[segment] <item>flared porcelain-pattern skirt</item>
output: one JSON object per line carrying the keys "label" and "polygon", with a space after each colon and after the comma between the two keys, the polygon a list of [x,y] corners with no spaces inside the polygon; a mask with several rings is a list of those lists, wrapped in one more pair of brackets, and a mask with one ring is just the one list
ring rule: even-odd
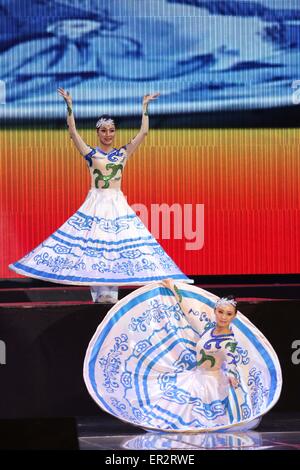
{"label": "flared porcelain-pattern skirt", "polygon": [[170,277],[189,283],[193,283],[177,266],[147,229],[128,204],[122,191],[118,189],[103,189],[91,188],[82,206],[57,230],[44,241],[21,259],[9,265],[11,269],[22,275],[58,283],[78,285],[142,285],[153,281]]}
{"label": "flared porcelain-pattern skirt", "polygon": [[149,430],[165,432],[197,432],[251,429],[257,425],[262,415],[272,408],[279,398],[282,384],[281,369],[277,356],[269,342],[253,324],[239,312],[232,323],[232,329],[238,344],[234,354],[234,358],[239,378],[238,388],[233,388],[223,370],[205,371],[196,363],[196,346],[202,333],[214,320],[214,306],[218,297],[202,289],[182,283],[175,282],[188,309],[183,310],[173,291],[158,281],[138,289],[118,302],[108,313],[98,328],[88,347],[84,363],[84,379],[90,395],[103,410],[122,420]]}

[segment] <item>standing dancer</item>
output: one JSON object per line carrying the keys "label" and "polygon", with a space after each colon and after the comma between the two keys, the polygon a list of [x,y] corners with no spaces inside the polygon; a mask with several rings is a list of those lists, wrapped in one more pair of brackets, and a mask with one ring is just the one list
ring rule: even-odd
{"label": "standing dancer", "polygon": [[94,302],[116,302],[118,298],[118,285],[143,285],[156,280],[172,278],[189,283],[194,282],[185,276],[147,229],[128,204],[121,189],[122,173],[128,158],[144,140],[149,130],[149,118],[147,110],[149,102],[158,97],[159,93],[144,95],[142,107],[142,121],[140,130],[130,143],[119,148],[114,148],[113,145],[116,129],[113,119],[107,115],[101,116],[96,125],[99,146],[91,147],[85,143],[77,131],[74,118],[71,95],[60,87],[57,92],[64,98],[67,105],[67,123],[70,135],[75,146],[85,159],[91,175],[91,187],[83,204],[66,222],[44,241],[18,261],[9,265],[11,269],[22,275],[58,283],[76,285],[91,285],[91,294]]}

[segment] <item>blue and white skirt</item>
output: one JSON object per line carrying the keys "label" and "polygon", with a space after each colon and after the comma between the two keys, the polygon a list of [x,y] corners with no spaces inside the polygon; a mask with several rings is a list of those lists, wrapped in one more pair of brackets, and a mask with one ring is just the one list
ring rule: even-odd
{"label": "blue and white skirt", "polygon": [[84,363],[84,380],[91,396],[101,409],[122,420],[149,430],[165,432],[200,432],[226,430],[249,430],[257,426],[262,415],[269,411],[279,399],[282,384],[281,369],[276,353],[266,338],[240,311],[232,322],[232,330],[239,346],[234,354],[234,359],[239,375],[239,384],[237,388],[228,385],[228,380],[221,371],[203,371],[198,367],[196,359],[196,345],[207,325],[214,322],[214,307],[218,297],[202,289],[183,283],[175,282],[188,309],[182,310],[173,290],[163,286],[162,282],[154,282],[136,290],[119,301],[108,313],[98,328],[88,347]]}
{"label": "blue and white skirt", "polygon": [[170,278],[181,280],[188,283],[194,282],[185,276],[147,229],[128,204],[121,189],[103,189],[91,188],[82,206],[57,230],[44,241],[18,261],[9,265],[9,268],[21,275],[64,284],[98,286],[105,285],[141,285],[161,279]]}

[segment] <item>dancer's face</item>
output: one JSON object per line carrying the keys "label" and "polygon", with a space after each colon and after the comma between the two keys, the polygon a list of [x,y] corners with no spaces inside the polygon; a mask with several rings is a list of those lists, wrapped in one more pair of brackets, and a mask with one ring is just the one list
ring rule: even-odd
{"label": "dancer's face", "polygon": [[235,308],[231,305],[222,305],[222,304],[215,308],[215,314],[217,326],[220,328],[229,328],[230,324],[234,318],[235,318],[236,314]]}
{"label": "dancer's face", "polygon": [[108,146],[112,145],[112,144],[114,140],[116,130],[114,126],[110,124],[106,125],[103,125],[99,128],[97,132],[99,140],[102,145]]}

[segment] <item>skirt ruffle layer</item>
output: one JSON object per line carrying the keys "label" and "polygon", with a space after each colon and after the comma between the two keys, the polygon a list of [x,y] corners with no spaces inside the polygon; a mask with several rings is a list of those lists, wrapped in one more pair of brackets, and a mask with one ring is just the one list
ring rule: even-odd
{"label": "skirt ruffle layer", "polygon": [[100,189],[92,188],[83,204],[64,224],[37,247],[15,263],[9,265],[10,269],[22,275],[58,283],[80,285],[141,285],[158,280],[169,278],[180,280],[189,283],[194,283],[178,267],[163,249],[137,216],[128,204],[121,190],[113,189]]}

